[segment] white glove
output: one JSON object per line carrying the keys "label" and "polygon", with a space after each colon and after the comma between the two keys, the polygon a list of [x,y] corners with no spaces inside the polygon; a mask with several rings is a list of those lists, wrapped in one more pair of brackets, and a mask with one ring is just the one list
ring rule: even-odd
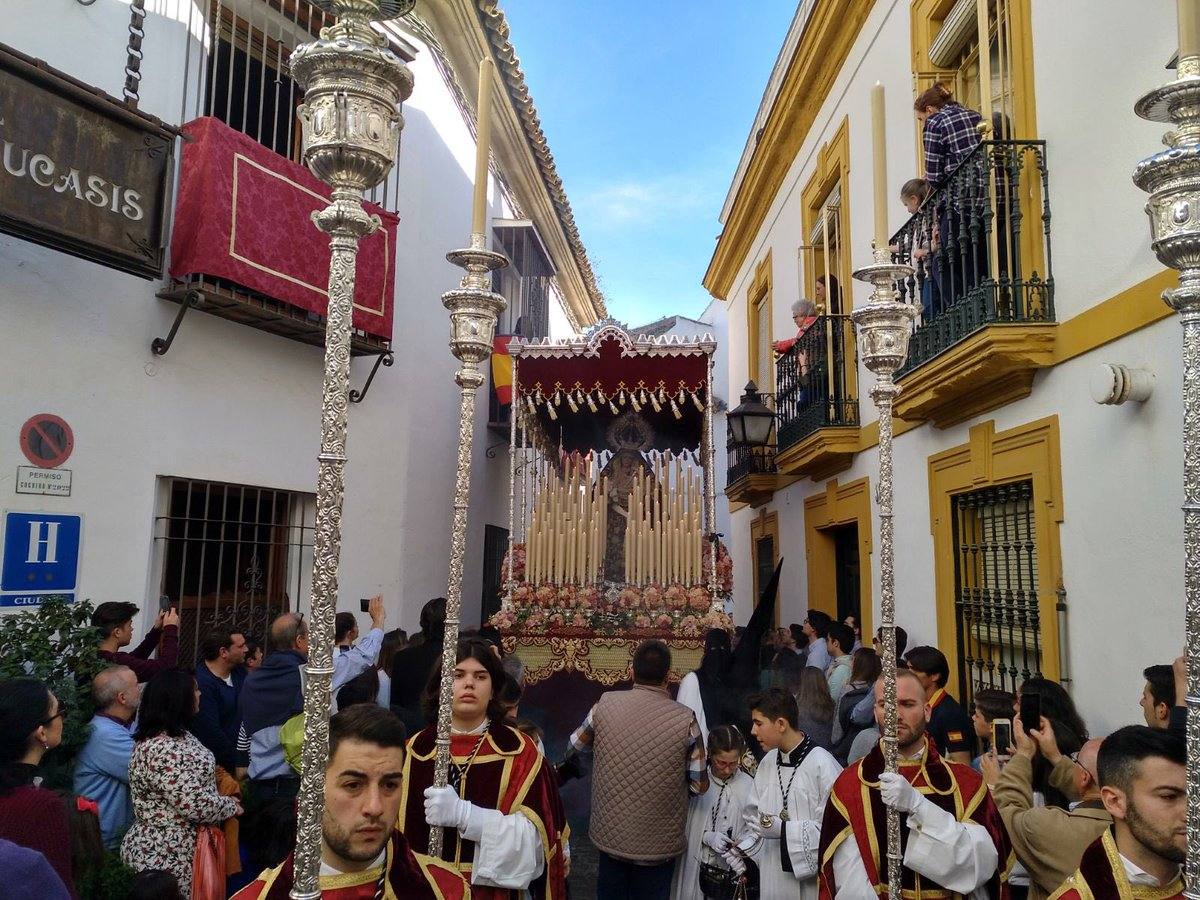
{"label": "white glove", "polygon": [[702,840],[703,844],[719,854],[723,854],[731,845],[731,840],[729,836],[721,832],[712,831],[708,831],[703,833]]}
{"label": "white glove", "polygon": [[883,802],[886,806],[896,809],[899,813],[913,814],[920,808],[923,799],[921,795],[904,776],[898,773],[886,773],[880,774],[880,789]]}
{"label": "white glove", "polygon": [[783,822],[779,816],[769,816],[770,825],[764,825],[759,815],[748,814],[744,816],[744,821],[748,829],[756,835],[768,839],[779,840],[782,835]]}
{"label": "white glove", "polygon": [[723,858],[728,864],[732,870],[740,876],[745,875],[746,871],[746,866],[743,858],[739,852],[732,848],[722,854]]}
{"label": "white glove", "polygon": [[732,847],[744,855],[749,855],[751,850],[758,844],[760,839],[758,835],[752,832],[744,837],[739,841]]}
{"label": "white glove", "polygon": [[470,802],[459,798],[453,787],[447,786],[439,788],[431,786],[424,791],[425,800],[424,804],[425,818],[428,825],[453,828],[461,830],[465,829],[471,817],[473,806]]}

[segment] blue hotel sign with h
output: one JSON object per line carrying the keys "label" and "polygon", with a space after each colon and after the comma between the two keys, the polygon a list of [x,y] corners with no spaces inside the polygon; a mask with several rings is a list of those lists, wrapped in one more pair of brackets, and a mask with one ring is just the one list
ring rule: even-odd
{"label": "blue hotel sign with h", "polygon": [[77,586],[82,528],[82,516],[41,513],[6,512],[2,562],[0,566],[0,607],[37,606],[47,595],[67,595],[73,601]]}

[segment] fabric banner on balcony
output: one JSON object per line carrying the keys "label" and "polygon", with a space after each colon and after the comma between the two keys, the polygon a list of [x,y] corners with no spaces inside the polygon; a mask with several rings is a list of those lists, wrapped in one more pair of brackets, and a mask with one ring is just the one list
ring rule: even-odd
{"label": "fabric banner on balcony", "polygon": [[511,404],[513,392],[513,362],[509,350],[509,344],[513,337],[512,335],[499,335],[494,338],[491,362],[492,366],[492,378],[498,403],[505,406]]}
{"label": "fabric banner on balcony", "polygon": [[[203,117],[183,125],[185,139],[176,214],[172,238],[170,274],[176,278],[197,274],[226,279],[253,291],[324,316],[327,310],[327,285],[330,259],[329,238],[312,223],[310,213],[327,205],[331,189],[303,167],[284,158],[213,117]],[[361,241],[357,261],[353,319],[354,328],[391,340],[398,216],[366,202],[366,212],[381,216],[382,228]]]}

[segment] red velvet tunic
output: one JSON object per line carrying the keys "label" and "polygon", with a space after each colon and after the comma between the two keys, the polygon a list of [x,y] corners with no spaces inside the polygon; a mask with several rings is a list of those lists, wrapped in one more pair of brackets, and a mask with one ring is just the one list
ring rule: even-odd
{"label": "red velvet tunic", "polygon": [[[462,876],[452,867],[423,855],[414,854],[404,836],[395,830],[387,847],[386,865],[388,874],[383,900],[465,900],[471,896],[469,888]],[[348,873],[320,877],[321,892],[323,900],[374,900],[380,870],[375,869],[357,873]],[[280,866],[262,873],[257,880],[236,893],[230,900],[287,900],[294,881],[294,856],[290,855]]]}
{"label": "red velvet tunic", "polygon": [[[518,813],[527,816],[538,831],[545,855],[545,870],[528,888],[534,900],[561,900],[566,897],[564,848],[568,831],[555,776],[531,739],[510,726],[492,723],[463,779],[463,797],[480,807],[500,810],[505,815]],[[427,852],[429,829],[424,817],[424,790],[434,783],[435,729],[426,728],[410,739],[404,767],[405,796],[399,812],[399,825],[416,851]],[[444,829],[443,858],[470,879],[475,843],[463,839],[456,829]],[[480,736],[470,734],[452,736],[451,753],[456,766],[467,766]],[[472,884],[471,896],[477,900],[518,900],[519,891]]]}
{"label": "red velvet tunic", "polygon": [[1110,830],[1106,832],[1085,850],[1078,870],[1051,896],[1050,900],[1127,900],[1178,900],[1183,897],[1184,884],[1179,876],[1170,884],[1160,888],[1130,884]]}
{"label": "red velvet tunic", "polygon": [[[844,840],[855,840],[869,880],[881,899],[889,896],[886,885],[886,860],[881,864],[887,849],[886,811],[879,788],[879,777],[885,767],[882,751],[878,744],[868,756],[846,768],[836,781],[825,810],[820,841],[820,900],[833,900],[837,893],[833,861],[834,853]],[[958,821],[971,821],[984,827],[992,838],[999,862],[997,872],[987,886],[991,900],[1009,900],[1007,876],[1013,861],[1011,846],[1000,815],[981,776],[970,767],[945,761],[927,739],[924,763],[901,761],[899,770],[924,797],[955,816]],[[959,896],[923,878],[903,865],[901,871],[903,897],[948,898]],[[907,846],[907,816],[901,815],[901,858]]]}

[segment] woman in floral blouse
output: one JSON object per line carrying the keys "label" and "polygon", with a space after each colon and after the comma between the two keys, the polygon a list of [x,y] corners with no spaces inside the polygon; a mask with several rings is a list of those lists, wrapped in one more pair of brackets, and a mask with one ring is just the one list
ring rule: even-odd
{"label": "woman in floral blouse", "polygon": [[136,820],[121,843],[122,860],[134,870],[165,869],[177,876],[182,897],[191,897],[193,859],[199,825],[218,824],[243,812],[236,799],[218,794],[213,755],[186,729],[198,710],[200,694],[192,673],[169,669],[154,676],[143,690],[134,750],[130,759],[129,783]]}

